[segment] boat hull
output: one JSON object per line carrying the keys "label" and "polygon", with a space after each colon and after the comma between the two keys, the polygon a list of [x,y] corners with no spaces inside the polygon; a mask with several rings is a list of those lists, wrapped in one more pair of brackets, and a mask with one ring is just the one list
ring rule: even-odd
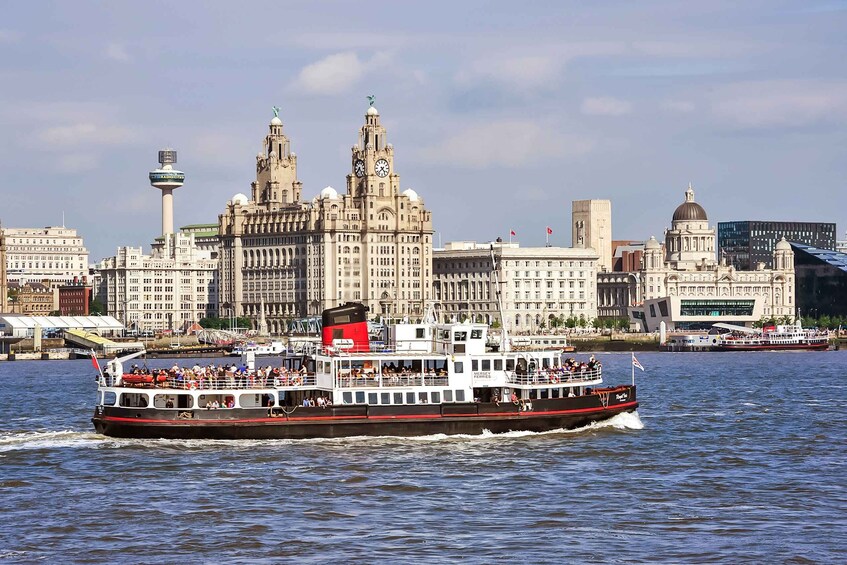
{"label": "boat hull", "polygon": [[122,408],[107,408],[97,411],[92,421],[97,432],[112,437],[136,438],[201,439],[286,439],[331,438],[358,436],[416,436],[438,434],[479,434],[486,430],[495,433],[514,431],[544,431],[576,428],[607,419],[621,413],[635,411],[638,406],[635,387],[627,385],[610,389],[606,392],[571,398],[533,400],[531,410],[511,403],[459,403],[436,405],[392,406],[336,406],[325,408],[290,408],[276,417],[267,417],[267,409],[258,417],[255,410],[203,410],[183,411]]}
{"label": "boat hull", "polygon": [[790,351],[794,350],[801,351],[806,350],[819,351],[828,349],[829,343],[824,341],[823,343],[803,344],[762,344],[758,345],[748,344],[717,344],[712,346],[712,350],[717,351]]}

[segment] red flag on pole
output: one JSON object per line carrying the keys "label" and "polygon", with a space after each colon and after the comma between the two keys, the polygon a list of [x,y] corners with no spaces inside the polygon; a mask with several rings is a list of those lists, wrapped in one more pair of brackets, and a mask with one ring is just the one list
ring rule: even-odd
{"label": "red flag on pole", "polygon": [[95,353],[93,349],[91,351],[91,358],[92,364],[97,371],[102,375],[102,371],[98,361]]}
{"label": "red flag on pole", "polygon": [[550,235],[554,232],[553,231],[550,227],[547,227],[546,230],[547,230],[547,234]]}
{"label": "red flag on pole", "polygon": [[516,236],[516,232],[514,230],[510,230],[510,235],[512,236]]}

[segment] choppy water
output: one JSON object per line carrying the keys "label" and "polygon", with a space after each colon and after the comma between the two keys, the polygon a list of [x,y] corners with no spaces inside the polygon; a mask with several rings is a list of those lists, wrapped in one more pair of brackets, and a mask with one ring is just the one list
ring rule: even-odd
{"label": "choppy water", "polygon": [[[1,363],[0,377],[0,560],[19,562],[107,562],[112,563],[247,562],[529,562],[548,563],[609,562],[843,562],[847,553],[847,352],[769,353],[638,354],[648,372],[637,374],[641,407],[637,415],[620,415],[610,422],[575,431],[450,437],[228,442],[206,441],[116,440],[94,434],[90,424],[95,386],[89,361]],[[601,355],[608,383],[629,381],[629,355]],[[161,359],[150,366],[173,364]]]}

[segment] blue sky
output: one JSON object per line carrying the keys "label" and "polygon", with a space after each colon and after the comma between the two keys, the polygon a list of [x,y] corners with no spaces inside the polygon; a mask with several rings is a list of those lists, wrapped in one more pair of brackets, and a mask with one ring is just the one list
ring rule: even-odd
{"label": "blue sky", "polygon": [[93,263],[122,245],[147,246],[160,233],[160,197],[146,180],[160,147],[176,147],[187,184],[175,192],[175,224],[214,222],[232,194],[249,191],[258,151],[276,104],[295,153],[306,198],[329,184],[342,191],[369,94],[373,94],[395,152],[402,188],[415,188],[431,211],[441,240],[489,240],[515,230],[522,245],[544,245],[545,225],[554,228],[551,244],[570,245],[570,202],[576,199],[611,198],[615,239],[660,238],[690,181],[711,222],[752,219],[837,222],[841,239],[847,226],[847,2],[809,0],[804,2],[713,0],[709,2],[298,2],[17,2],[6,4],[0,24],[0,165],[2,172],[0,219],[7,228],[59,225],[62,218],[84,236]]}

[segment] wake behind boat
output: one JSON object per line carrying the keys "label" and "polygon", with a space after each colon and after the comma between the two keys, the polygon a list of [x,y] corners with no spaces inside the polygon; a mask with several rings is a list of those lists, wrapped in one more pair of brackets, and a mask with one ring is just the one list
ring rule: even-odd
{"label": "wake behind boat", "polygon": [[99,379],[98,402],[92,422],[99,433],[115,437],[245,439],[339,437],[365,435],[479,434],[483,432],[538,431],[580,427],[638,408],[634,384],[602,388],[602,366],[592,359],[582,362],[563,358],[561,350],[525,351],[486,351],[487,324],[403,323],[388,327],[389,341],[373,352],[369,343],[365,306],[349,304],[324,311],[322,348],[299,360],[288,359],[282,368],[237,370],[230,368],[139,375],[125,374],[123,365],[138,353],[111,361]]}

